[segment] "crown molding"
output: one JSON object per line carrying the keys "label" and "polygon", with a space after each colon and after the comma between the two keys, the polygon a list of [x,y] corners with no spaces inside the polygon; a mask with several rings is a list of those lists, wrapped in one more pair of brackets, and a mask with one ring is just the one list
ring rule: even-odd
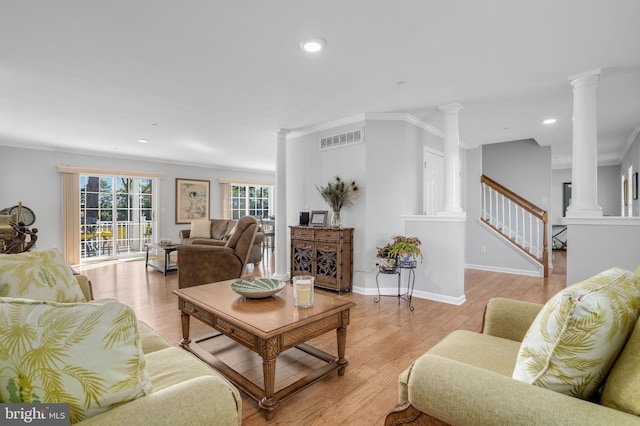
{"label": "crown molding", "polygon": [[291,131],[286,137],[290,139],[299,137],[325,130],[331,129],[342,126],[367,121],[402,121],[416,126],[427,132],[444,139],[444,134],[441,130],[430,124],[408,113],[359,113],[342,119],[331,121],[308,127]]}
{"label": "crown molding", "polygon": [[365,116],[367,120],[394,121],[404,121],[417,127],[440,138],[444,138],[444,134],[441,130],[430,124],[418,118],[411,114],[407,113],[366,113]]}
{"label": "crown molding", "polygon": [[629,137],[626,144],[625,148],[622,153],[620,157],[620,162],[621,164],[628,152],[631,148],[635,140],[640,132],[640,125],[639,125],[634,128]]}
{"label": "crown molding", "polygon": [[362,113],[332,121],[318,124],[300,129],[293,130],[285,136],[287,139],[291,139],[322,131],[342,126],[361,122],[365,120],[365,113]]}
{"label": "crown molding", "polygon": [[145,177],[164,178],[165,174],[163,173],[146,171],[136,171],[115,169],[82,167],[63,165],[57,165],[57,171],[61,173],[66,173],[83,174],[99,176],[108,176],[113,175],[131,177],[139,177],[143,178]]}
{"label": "crown molding", "polygon": [[[16,149],[55,152],[65,154],[77,155],[94,157],[131,160],[157,164],[168,164],[176,166],[196,167],[201,168],[224,171],[234,171],[246,173],[247,172],[252,173],[273,175],[276,170],[252,168],[235,167],[213,164],[200,163],[183,161],[148,157],[136,155],[93,151],[83,149],[71,148],[63,148],[21,144],[14,144],[1,142],[0,147],[4,147]],[[146,171],[144,176],[149,176]]]}

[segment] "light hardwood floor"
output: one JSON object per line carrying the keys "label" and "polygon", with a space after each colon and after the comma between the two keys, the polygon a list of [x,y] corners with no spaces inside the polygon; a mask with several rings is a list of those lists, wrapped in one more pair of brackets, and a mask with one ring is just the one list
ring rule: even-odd
{"label": "light hardwood floor", "polygon": [[[474,270],[465,271],[465,293],[467,300],[461,307],[414,298],[414,312],[409,311],[406,301],[398,304],[395,298],[384,297],[380,303],[373,303],[374,296],[346,293],[338,296],[355,302],[357,306],[351,310],[351,322],[347,334],[347,357],[350,363],[343,378],[336,375],[322,380],[281,404],[272,422],[266,422],[256,403],[243,394],[243,425],[285,424],[298,425],[382,425],[386,414],[397,402],[397,376],[417,358],[450,332],[457,329],[481,330],[483,310],[489,299],[497,296],[542,303],[566,286],[566,252],[553,252],[553,267],[548,279]],[[145,270],[144,260],[114,261],[77,266],[78,271],[89,277],[93,284],[95,298],[114,298],[132,307],[140,320],[147,323],[176,346],[181,339],[180,316],[177,307],[177,297],[171,292],[178,287],[176,273],[164,277],[162,273],[151,269]],[[261,365],[257,357],[230,341],[226,343],[226,359],[235,360],[234,369],[246,368],[249,375],[260,379]],[[300,356],[286,353],[277,362],[276,388],[311,366]],[[330,333],[310,341],[313,345],[336,354],[335,333]],[[247,275],[260,276],[271,276],[274,256],[269,256],[270,263],[253,268]],[[197,320],[191,320],[191,335],[196,336],[212,330]]]}

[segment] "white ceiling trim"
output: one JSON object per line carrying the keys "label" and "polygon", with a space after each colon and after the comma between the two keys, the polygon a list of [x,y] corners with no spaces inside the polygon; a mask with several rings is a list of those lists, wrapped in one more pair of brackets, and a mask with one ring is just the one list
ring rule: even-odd
{"label": "white ceiling trim", "polygon": [[634,128],[630,135],[628,139],[624,150],[623,151],[619,161],[620,161],[621,164],[625,157],[632,146],[635,140],[640,132],[640,125]]}
{"label": "white ceiling trim", "polygon": [[358,123],[369,120],[374,121],[403,121],[414,125],[431,134],[444,139],[444,134],[441,130],[430,124],[425,122],[410,114],[406,113],[360,113],[345,118],[291,131],[286,137],[291,139],[342,126]]}
{"label": "white ceiling trim", "polygon": [[61,173],[71,173],[101,176],[116,176],[139,177],[144,178],[148,177],[159,178],[164,178],[165,174],[163,173],[144,171],[134,171],[111,169],[94,168],[70,166],[59,165],[56,170]]}
{"label": "white ceiling trim", "polygon": [[321,131],[327,130],[342,126],[361,122],[365,120],[365,114],[361,113],[341,119],[340,119],[311,126],[304,128],[291,131],[286,137],[287,139],[291,139],[315,133]]}

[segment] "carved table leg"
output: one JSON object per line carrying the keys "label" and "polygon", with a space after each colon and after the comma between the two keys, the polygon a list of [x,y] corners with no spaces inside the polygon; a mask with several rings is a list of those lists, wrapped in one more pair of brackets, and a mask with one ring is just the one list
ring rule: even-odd
{"label": "carved table leg", "polygon": [[265,396],[259,401],[259,407],[265,411],[265,417],[267,421],[273,420],[274,411],[279,405],[279,401],[273,399],[275,388],[276,359],[279,353],[279,342],[277,337],[274,337],[261,342],[260,354],[263,360],[263,375]]}
{"label": "carved table leg", "polygon": [[189,338],[190,320],[190,315],[183,312],[181,312],[181,319],[182,333],[183,337],[180,343],[180,346],[188,346],[191,341],[190,336]]}
{"label": "carved table leg", "polygon": [[336,330],[337,332],[337,338],[338,360],[337,362],[340,367],[338,371],[339,376],[344,376],[346,366],[348,365],[348,361],[345,357],[346,347],[346,335],[347,329],[346,325],[340,327]]}

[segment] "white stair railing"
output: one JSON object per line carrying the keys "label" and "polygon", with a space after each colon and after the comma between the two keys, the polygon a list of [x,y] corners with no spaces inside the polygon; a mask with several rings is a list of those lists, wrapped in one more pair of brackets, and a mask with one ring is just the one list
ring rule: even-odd
{"label": "white stair railing", "polygon": [[548,276],[547,212],[493,180],[483,175],[481,179],[482,191],[482,209],[481,220],[542,265],[544,269],[544,277]]}

